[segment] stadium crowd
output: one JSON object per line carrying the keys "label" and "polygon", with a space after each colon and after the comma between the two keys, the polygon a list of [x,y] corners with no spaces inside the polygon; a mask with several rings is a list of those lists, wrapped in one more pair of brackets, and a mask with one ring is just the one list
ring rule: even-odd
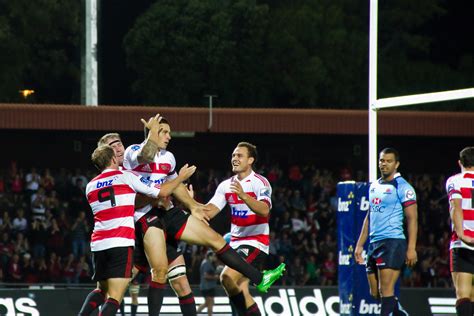
{"label": "stadium crowd", "polygon": [[[73,171],[65,169],[54,170],[20,166],[13,161],[8,168],[0,169],[0,283],[92,283],[89,242],[93,221],[84,192],[87,181],[95,176],[95,171],[77,169]],[[292,165],[283,167],[278,164],[265,164],[255,170],[267,177],[273,188],[270,226],[271,230],[270,256],[267,265],[272,268],[280,262],[287,262],[287,272],[280,281],[279,285],[336,285],[338,263],[336,217],[337,205],[336,188],[337,182],[347,180],[366,181],[366,174],[346,168],[336,170],[322,169],[312,165]],[[414,269],[405,269],[402,274],[402,285],[412,287],[451,287],[448,259],[448,250],[450,231],[447,200],[444,187],[446,176],[429,174],[404,174],[405,178],[416,188],[418,199],[419,220],[418,255],[419,261]],[[197,201],[205,203],[212,197],[219,182],[232,175],[228,171],[210,169],[197,171],[192,180]],[[207,249],[182,244],[188,267],[189,279],[193,284],[199,284],[199,268]]]}

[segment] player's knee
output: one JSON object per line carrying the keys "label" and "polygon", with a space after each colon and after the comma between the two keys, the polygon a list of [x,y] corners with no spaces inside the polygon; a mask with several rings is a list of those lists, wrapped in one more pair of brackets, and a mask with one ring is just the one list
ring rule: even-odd
{"label": "player's knee", "polygon": [[220,281],[223,286],[227,288],[235,285],[235,282],[231,276],[225,273],[222,273],[220,276]]}
{"label": "player's knee", "polygon": [[186,276],[186,266],[183,264],[179,264],[169,268],[169,269],[167,273],[168,279],[170,282],[180,278],[184,276]]}
{"label": "player's knee", "polygon": [[184,295],[188,294],[191,290],[189,286],[189,284],[186,277],[186,266],[181,264],[169,268],[167,276],[170,283],[176,293],[180,295]]}
{"label": "player's knee", "polygon": [[167,275],[168,270],[167,267],[158,267],[156,268],[152,268],[151,271],[151,277],[153,282],[162,283],[166,283]]}

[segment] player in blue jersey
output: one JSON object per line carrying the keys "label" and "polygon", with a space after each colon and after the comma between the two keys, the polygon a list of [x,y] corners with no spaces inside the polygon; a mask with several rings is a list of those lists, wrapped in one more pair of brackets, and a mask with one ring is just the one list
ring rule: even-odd
{"label": "player in blue jersey", "polygon": [[[362,254],[365,242],[369,237],[369,244],[366,262],[366,268],[370,289],[370,294],[376,298],[381,298],[381,316],[396,315],[406,315],[400,307],[394,293],[395,284],[398,279],[404,262],[410,267],[415,265],[417,261],[416,245],[417,233],[417,211],[416,194],[413,188],[397,171],[400,164],[398,151],[392,148],[385,148],[379,154],[379,167],[382,176],[369,186],[369,195],[370,209],[365,219],[355,250],[355,259],[360,264],[365,263]],[[408,241],[404,234],[404,220],[406,216]]]}

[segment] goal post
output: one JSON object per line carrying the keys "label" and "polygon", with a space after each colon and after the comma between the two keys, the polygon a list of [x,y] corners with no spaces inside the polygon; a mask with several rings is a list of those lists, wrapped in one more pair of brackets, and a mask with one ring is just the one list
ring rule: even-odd
{"label": "goal post", "polygon": [[377,158],[378,154],[377,149],[377,112],[383,108],[405,106],[416,104],[455,100],[467,98],[474,98],[474,88],[470,88],[457,90],[450,90],[437,92],[377,99],[377,57],[378,21],[378,0],[370,0],[369,50],[369,104],[368,108],[369,114],[369,127],[368,131],[369,137],[369,181],[372,182],[377,179]]}

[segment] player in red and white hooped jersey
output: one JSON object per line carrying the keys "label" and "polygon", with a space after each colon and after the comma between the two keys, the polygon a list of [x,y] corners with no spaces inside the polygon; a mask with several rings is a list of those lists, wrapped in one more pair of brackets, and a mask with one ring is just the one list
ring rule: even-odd
{"label": "player in red and white hooped jersey", "polygon": [[161,186],[157,185],[128,171],[120,171],[117,158],[111,146],[102,146],[95,149],[92,155],[92,161],[99,170],[101,174],[89,182],[86,188],[86,195],[94,216],[95,225],[91,238],[92,259],[94,264],[94,271],[93,280],[98,281],[98,288],[88,295],[78,315],[89,315],[98,305],[96,301],[91,301],[89,296],[95,297],[99,290],[104,298],[107,298],[99,315],[115,315],[131,277],[133,260],[133,250],[135,242],[135,232],[133,219],[135,198],[136,194],[140,193],[154,198],[169,196],[181,181],[187,180],[195,171],[196,167],[182,168],[179,175],[175,180]]}
{"label": "player in red and white hooped jersey", "polygon": [[[207,205],[211,209],[210,214],[211,219],[228,204],[231,210],[231,246],[250,263],[258,268],[262,266],[268,254],[269,248],[269,216],[272,205],[271,200],[272,188],[267,179],[261,175],[256,173],[252,169],[257,159],[257,147],[247,142],[240,142],[233,151],[231,159],[232,169],[234,176],[220,183],[214,195]],[[226,266],[221,275],[221,282],[227,293],[230,300],[241,315],[251,314],[256,315],[260,314],[258,307],[249,292],[248,279],[236,270]]]}
{"label": "player in red and white hooped jersey", "polygon": [[[131,170],[152,182],[158,185],[174,179],[178,176],[175,170],[176,166],[176,161],[173,154],[165,149],[159,150],[151,163],[145,164],[139,164],[138,156],[142,151],[146,143],[146,141],[142,143],[129,146],[125,151],[123,168],[126,170]],[[152,204],[148,204],[136,209],[134,217],[136,222],[144,215],[152,209]],[[166,209],[169,209],[173,207],[171,201],[167,201]]]}
{"label": "player in red and white hooped jersey", "polygon": [[249,245],[260,250],[267,254],[269,250],[269,215],[263,216],[253,211],[249,205],[244,202],[232,188],[239,182],[243,192],[256,201],[260,201],[266,204],[269,211],[271,208],[271,197],[272,189],[270,184],[267,179],[251,170],[250,174],[239,180],[238,174],[220,183],[213,197],[209,202],[221,210],[228,204],[231,210],[231,234],[232,236],[230,245],[234,248],[238,248],[241,245]]}
{"label": "player in red and white hooped jersey", "polygon": [[450,213],[452,224],[452,236],[450,246],[450,268],[456,292],[456,307],[457,315],[472,315],[471,293],[474,289],[472,285],[472,278],[474,274],[474,147],[466,147],[460,153],[460,159],[458,163],[461,169],[461,173],[454,175],[447,180],[446,185],[450,206]]}
{"label": "player in red and white hooped jersey", "polygon": [[151,183],[146,179],[138,176],[130,172],[111,169],[105,169],[102,173],[90,181],[86,187],[86,195],[94,216],[94,229],[91,238],[91,252],[99,251],[116,247],[123,247],[134,246],[135,242],[134,226],[135,198],[137,192],[150,196],[157,197],[159,193],[159,185],[148,186],[144,183]]}

